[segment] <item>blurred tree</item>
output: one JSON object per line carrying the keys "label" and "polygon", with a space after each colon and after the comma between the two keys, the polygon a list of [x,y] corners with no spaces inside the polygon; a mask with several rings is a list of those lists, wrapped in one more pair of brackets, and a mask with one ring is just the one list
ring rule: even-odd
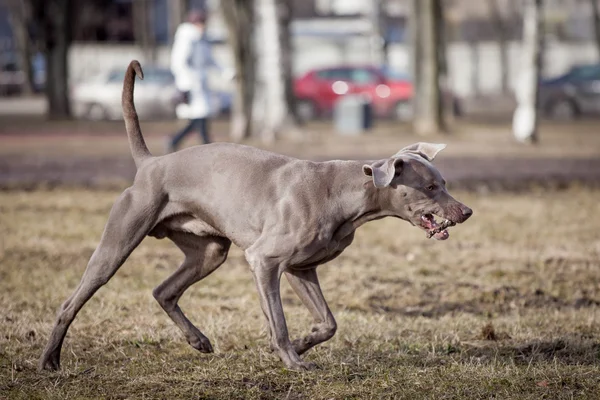
{"label": "blurred tree", "polygon": [[446,131],[443,115],[443,101],[440,88],[441,58],[440,46],[441,36],[439,30],[442,25],[441,0],[412,0],[412,9],[411,28],[413,57],[413,78],[415,89],[413,100],[414,115],[413,120],[413,126],[416,133],[422,135],[436,134]]}
{"label": "blurred tree", "polygon": [[254,38],[254,15],[255,9],[254,0],[221,0],[221,9],[228,31],[228,40],[233,52],[236,74],[234,98],[232,114],[231,133],[232,138],[237,141],[252,136],[252,115],[254,99],[256,56]]}
{"label": "blurred tree", "polygon": [[373,61],[377,60],[380,56],[381,60],[384,65],[389,65],[389,52],[388,29],[385,11],[383,5],[383,0],[372,0],[369,15],[371,20],[372,38],[373,43],[371,45],[375,53],[372,57]]}
{"label": "blurred tree", "polygon": [[447,27],[444,16],[444,1],[435,1],[434,17],[438,26],[436,30],[437,36],[437,42],[438,82],[440,93],[438,97],[440,118],[444,125],[448,122],[448,120],[454,117],[454,100],[449,96],[444,96],[443,93],[450,93],[449,80],[449,71],[447,57],[448,40]]}
{"label": "blurred tree", "polygon": [[291,44],[289,26],[291,19],[291,8],[289,0],[255,0],[256,11],[258,42],[262,44],[258,49],[257,87],[256,92],[257,97],[253,112],[254,122],[258,124],[258,132],[263,141],[271,142],[284,132],[291,134],[296,133],[298,120],[296,116],[294,100],[292,89]]}
{"label": "blurred tree", "polygon": [[534,143],[538,141],[538,84],[540,75],[542,54],[542,0],[525,0],[523,15],[523,21],[524,25],[522,51],[521,50],[522,63],[520,79],[516,88],[517,106],[513,118],[513,132],[516,139],[522,142]]}
{"label": "blurred tree", "polygon": [[25,80],[23,90],[26,94],[31,94],[34,90],[34,77],[32,65],[32,55],[34,51],[34,47],[33,39],[29,33],[32,16],[30,4],[21,0],[5,0],[4,2],[9,12],[9,19],[17,50],[18,60],[19,65],[22,69],[25,75]]}
{"label": "blurred tree", "polygon": [[48,102],[48,117],[53,118],[69,118],[71,114],[69,100],[68,75],[68,63],[67,56],[69,47],[71,43],[71,27],[70,22],[71,0],[28,0],[31,7],[33,24],[38,30],[40,42],[46,61],[46,76],[45,91]]}
{"label": "blurred tree", "polygon": [[105,0],[79,0],[72,3],[71,15],[75,15],[78,17],[71,21],[72,39],[75,42],[95,42],[107,40],[107,25],[110,19],[110,8],[106,7]]}
{"label": "blurred tree", "polygon": [[480,50],[480,44],[479,40],[475,39],[470,39],[468,43],[470,51],[470,59],[469,61],[471,70],[470,79],[472,91],[475,97],[479,97],[481,94],[481,85]]}
{"label": "blurred tree", "polygon": [[141,46],[146,63],[153,63],[156,58],[156,44],[153,29],[153,3],[148,0],[133,0],[133,21],[134,35],[136,43]]}
{"label": "blurred tree", "polygon": [[598,1],[596,0],[589,0],[591,4],[594,30],[596,46],[598,51],[598,55],[600,58],[600,11],[598,5]]}
{"label": "blurred tree", "polygon": [[282,65],[283,73],[283,78],[285,89],[285,101],[287,105],[288,123],[291,123],[293,129],[297,128],[297,125],[301,122],[297,112],[296,103],[296,98],[294,94],[293,66],[293,50],[292,39],[290,31],[290,27],[293,16],[292,0],[277,0],[278,21],[280,33]]}
{"label": "blurred tree", "polygon": [[501,74],[501,89],[503,94],[507,94],[509,91],[509,79],[508,38],[508,33],[507,26],[501,12],[500,7],[499,0],[489,0],[490,11],[492,18],[493,24],[496,30],[497,41],[499,50]]}
{"label": "blurred tree", "polygon": [[[189,0],[167,0],[168,13],[168,17],[169,37],[173,39],[178,26],[185,20],[185,16],[189,7]],[[226,3],[223,0],[222,3]],[[248,0],[251,2],[253,0]]]}

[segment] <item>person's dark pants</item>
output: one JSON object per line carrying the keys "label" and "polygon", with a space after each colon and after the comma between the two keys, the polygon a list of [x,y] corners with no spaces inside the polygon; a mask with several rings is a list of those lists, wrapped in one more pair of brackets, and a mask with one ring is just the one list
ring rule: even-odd
{"label": "person's dark pants", "polygon": [[200,134],[203,141],[206,144],[210,143],[209,134],[208,118],[199,118],[197,119],[191,119],[188,124],[179,132],[172,137],[170,143],[172,149],[176,150],[180,141],[184,139],[188,134],[194,130],[197,130]]}

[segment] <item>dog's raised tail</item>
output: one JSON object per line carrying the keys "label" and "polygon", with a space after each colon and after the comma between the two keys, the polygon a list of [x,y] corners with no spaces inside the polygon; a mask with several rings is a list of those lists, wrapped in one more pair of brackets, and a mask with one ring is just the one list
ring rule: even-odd
{"label": "dog's raised tail", "polygon": [[148,158],[153,157],[148,149],[142,134],[137,113],[134,104],[134,93],[135,79],[136,75],[143,80],[143,72],[140,64],[136,59],[130,62],[126,71],[123,84],[122,99],[122,106],[124,119],[130,147],[135,164],[137,168]]}

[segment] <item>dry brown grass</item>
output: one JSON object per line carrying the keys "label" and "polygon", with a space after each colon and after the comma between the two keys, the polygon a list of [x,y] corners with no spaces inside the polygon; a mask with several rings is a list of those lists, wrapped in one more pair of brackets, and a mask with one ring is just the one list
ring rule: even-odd
{"label": "dry brown grass", "polygon": [[[35,367],[52,325],[56,309],[75,287],[100,235],[116,192],[73,190],[0,193],[0,398],[165,398],[295,398],[318,399],[343,398],[600,398],[600,220],[597,215],[600,192],[581,188],[549,193],[476,195],[458,192],[456,196],[472,207],[476,214],[467,224],[453,228],[448,242],[427,241],[421,232],[397,220],[377,221],[360,228],[355,242],[338,260],[319,268],[323,289],[340,326],[333,340],[310,351],[306,357],[322,366],[317,372],[298,373],[287,371],[268,349],[263,318],[253,284],[241,252],[233,248],[226,264],[204,281],[191,288],[181,301],[182,308],[211,340],[217,353],[203,356],[190,347],[152,297],[150,290],[168,276],[183,258],[170,242],[147,238],[116,275],[83,309],[71,328],[63,349],[62,372],[37,372]],[[284,281],[284,305],[293,337],[309,330],[309,315]]]}

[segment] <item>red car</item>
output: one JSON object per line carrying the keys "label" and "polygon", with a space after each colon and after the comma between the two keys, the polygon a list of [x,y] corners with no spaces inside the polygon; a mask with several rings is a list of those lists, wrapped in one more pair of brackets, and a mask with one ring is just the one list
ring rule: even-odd
{"label": "red car", "polygon": [[[371,100],[374,114],[380,117],[392,117],[402,120],[409,120],[412,115],[411,99],[413,94],[413,85],[408,78],[386,68],[379,68],[372,66],[340,66],[331,68],[313,69],[294,81],[294,92],[297,99],[298,114],[305,120],[331,115],[336,101],[339,97],[349,94],[364,94]],[[457,113],[457,102],[453,101],[454,112]]]}

